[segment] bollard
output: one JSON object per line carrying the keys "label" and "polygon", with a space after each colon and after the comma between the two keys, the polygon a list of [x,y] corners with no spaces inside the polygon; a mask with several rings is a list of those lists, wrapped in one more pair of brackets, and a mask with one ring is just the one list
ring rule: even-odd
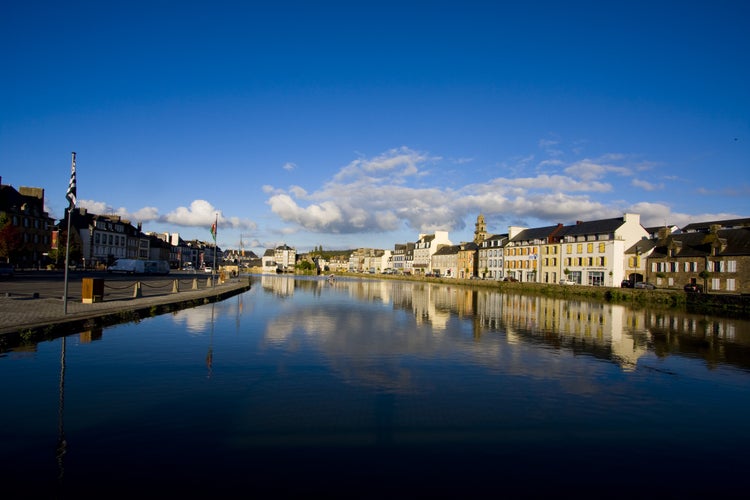
{"label": "bollard", "polygon": [[174,280],[173,282],[173,286],[172,293],[178,293],[179,291],[179,287],[178,280]]}
{"label": "bollard", "polygon": [[207,288],[210,288],[212,285],[212,279],[213,278],[209,277],[207,279],[207,285],[206,283]]}
{"label": "bollard", "polygon": [[141,284],[140,282],[136,282],[134,286],[134,289],[133,298],[138,298],[142,297]]}
{"label": "bollard", "polygon": [[192,289],[194,290],[198,290],[198,282],[197,278],[194,278],[193,281]]}

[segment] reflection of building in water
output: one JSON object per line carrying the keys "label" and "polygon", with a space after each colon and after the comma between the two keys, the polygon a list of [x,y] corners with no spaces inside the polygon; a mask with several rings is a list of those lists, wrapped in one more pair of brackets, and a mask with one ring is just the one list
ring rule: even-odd
{"label": "reflection of building in water", "polygon": [[79,337],[81,344],[85,344],[90,343],[94,341],[101,340],[103,333],[103,327],[96,327],[89,330],[83,331],[79,333]]}
{"label": "reflection of building in water", "polygon": [[563,348],[571,348],[575,351],[584,352],[616,361],[625,368],[634,367],[638,359],[648,351],[644,342],[637,342],[633,335],[623,332],[624,314],[625,308],[611,304],[557,299],[545,297],[480,291],[477,295],[477,319],[484,325],[493,328],[505,330],[509,343],[518,343],[530,340],[540,340],[544,343]]}
{"label": "reflection of building in water", "polygon": [[414,283],[394,282],[392,289],[393,304],[395,308],[407,310],[411,310],[416,320],[417,325],[430,324],[434,330],[445,330],[447,324],[450,317],[451,311],[450,307],[436,307],[436,303],[441,304],[450,303],[450,299],[435,300],[435,294],[440,295],[440,292],[436,292],[437,289],[443,290],[446,287],[437,287],[432,285],[421,283]]}
{"label": "reflection of building in water", "polygon": [[[681,354],[704,358],[710,363],[734,364],[744,369],[750,368],[750,321],[733,318],[711,317],[676,311],[633,310],[624,306],[595,301],[568,300],[531,295],[508,294],[489,289],[414,282],[367,280],[337,280],[332,284],[320,285],[327,280],[318,280],[309,284],[343,291],[359,301],[392,303],[394,308],[411,311],[417,325],[430,325],[434,331],[446,331],[452,316],[462,330],[461,320],[470,319],[473,336],[478,341],[487,330],[503,331],[508,343],[541,343],[549,347],[587,354],[616,362],[625,369],[632,369],[644,355],[652,351],[658,356]],[[295,278],[268,276],[263,287],[277,292],[283,282],[286,289]],[[278,338],[289,334],[280,328]]]}
{"label": "reflection of building in water", "polygon": [[723,364],[732,364],[744,369],[750,368],[750,321],[741,319],[705,316],[701,315],[667,311],[649,311],[641,314],[643,326],[647,331],[655,353],[660,356],[666,356],[670,354],[685,354],[704,358],[710,365],[719,361]]}
{"label": "reflection of building in water", "polygon": [[272,292],[278,295],[285,296],[289,296],[293,295],[295,284],[295,280],[293,276],[265,275],[265,274],[260,277],[261,281],[261,285],[264,289]]}

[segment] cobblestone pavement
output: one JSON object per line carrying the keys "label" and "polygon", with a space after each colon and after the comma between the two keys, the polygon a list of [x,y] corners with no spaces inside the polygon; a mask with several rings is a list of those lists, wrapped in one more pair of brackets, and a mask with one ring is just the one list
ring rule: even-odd
{"label": "cobblestone pavement", "polygon": [[[67,301],[63,301],[63,285],[49,287],[27,284],[19,287],[17,283],[5,286],[0,283],[0,335],[8,333],[51,326],[59,326],[67,322],[74,322],[97,317],[155,306],[193,300],[238,292],[249,287],[249,279],[240,277],[229,279],[223,282],[217,279],[180,277],[175,279],[143,280],[134,279],[126,280],[104,280],[104,292],[100,299],[89,303],[83,302],[81,280],[74,283],[68,282]],[[13,292],[3,291],[13,288]],[[44,292],[36,292],[37,288]]]}

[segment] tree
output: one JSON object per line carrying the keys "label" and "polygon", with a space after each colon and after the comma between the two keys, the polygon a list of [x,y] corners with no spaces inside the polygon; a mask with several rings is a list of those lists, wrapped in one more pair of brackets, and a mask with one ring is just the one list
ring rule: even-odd
{"label": "tree", "polygon": [[20,232],[10,221],[5,215],[4,215],[0,217],[0,258],[4,258],[8,262],[15,259],[21,252],[23,245],[22,237]]}

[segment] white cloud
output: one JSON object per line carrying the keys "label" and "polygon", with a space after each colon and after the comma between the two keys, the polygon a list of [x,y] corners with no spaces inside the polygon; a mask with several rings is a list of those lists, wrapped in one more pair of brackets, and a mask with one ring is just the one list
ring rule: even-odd
{"label": "white cloud", "polygon": [[295,170],[297,166],[295,163],[291,162],[286,162],[282,167],[284,170],[289,171]]}
{"label": "white cloud", "polygon": [[663,184],[654,184],[644,180],[638,179],[633,179],[631,182],[632,186],[639,187],[647,191],[652,191],[664,188],[663,187]]}
{"label": "white cloud", "polygon": [[205,200],[194,200],[189,207],[180,206],[165,215],[162,220],[166,222],[180,226],[210,226],[214,221],[219,211],[211,204]]}
{"label": "white cloud", "polygon": [[179,207],[160,218],[160,221],[179,226],[192,227],[210,227],[217,217],[220,226],[242,229],[255,229],[257,226],[253,221],[236,217],[227,217],[206,200],[194,200],[189,207]]}
{"label": "white cloud", "polygon": [[157,220],[159,219],[159,213],[157,207],[143,207],[132,214],[132,219],[137,222],[147,222]]}
{"label": "white cloud", "polygon": [[[609,194],[615,191],[616,178],[632,176],[634,169],[627,155],[607,154],[594,159],[583,159],[565,163],[560,156],[537,164],[560,168],[560,173],[540,173],[533,176],[533,156],[515,158],[515,163],[501,165],[503,176],[481,179],[471,172],[452,174],[453,182],[445,184],[445,170],[440,168],[441,158],[406,148],[394,148],[372,158],[362,156],[342,167],[319,189],[309,191],[295,185],[285,189],[264,185],[263,191],[269,195],[267,203],[273,213],[289,226],[279,229],[286,235],[299,231],[340,234],[362,234],[388,232],[406,228],[418,232],[429,232],[440,229],[451,231],[463,230],[478,213],[493,218],[498,226],[504,221],[528,225],[551,224],[615,217],[627,212],[641,213],[644,221],[683,216],[671,213],[664,204],[630,204],[623,200],[613,200]],[[660,189],[664,186],[633,178],[632,185],[648,190]],[[558,146],[557,141],[540,141],[542,147]],[[456,187],[460,179],[466,179],[470,182]],[[445,160],[454,165],[455,159]]]}

